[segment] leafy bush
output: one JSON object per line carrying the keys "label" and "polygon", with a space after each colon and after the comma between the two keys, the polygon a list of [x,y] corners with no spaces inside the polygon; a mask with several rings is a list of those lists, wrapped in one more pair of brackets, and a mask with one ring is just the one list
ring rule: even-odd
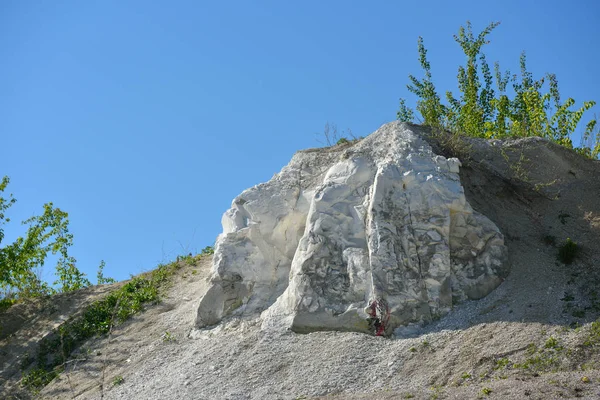
{"label": "leafy bush", "polygon": [[566,264],[571,264],[576,257],[578,250],[578,245],[569,238],[565,242],[559,249],[558,257],[560,261]]}
{"label": "leafy bush", "polygon": [[548,338],[544,345],[545,348],[550,349],[557,349],[561,348],[558,341],[555,337],[551,336]]}
{"label": "leafy bush", "polygon": [[0,300],[0,312],[4,311],[8,309],[14,304],[18,301],[14,298],[10,297],[6,297],[1,299]]}
{"label": "leafy bush", "polygon": [[[467,21],[466,28],[461,26],[458,33],[454,38],[461,47],[466,56],[466,65],[458,67],[458,87],[460,95],[457,99],[451,91],[446,92],[447,104],[443,104],[432,80],[431,67],[427,59],[427,51],[420,36],[418,40],[419,61],[425,75],[421,80],[409,74],[410,83],[406,88],[418,97],[416,108],[425,125],[475,137],[490,138],[537,136],[545,137],[568,148],[574,147],[571,137],[585,112],[595,105],[595,101],[587,101],[577,110],[570,110],[576,101],[571,98],[561,101],[556,75],[550,73],[536,81],[527,69],[525,52],[521,53],[520,62],[520,79],[508,71],[502,73],[498,61],[494,65],[494,75],[481,48],[490,42],[485,38],[498,26],[500,22],[490,23],[477,37],[473,34],[470,22]],[[587,123],[582,142],[588,146],[578,152],[596,159],[600,153],[600,135],[593,133],[598,121],[594,119]],[[405,99],[400,99],[400,106],[396,116],[400,121],[413,122],[415,112],[406,105]],[[512,83],[513,98],[509,97],[507,89],[508,83]],[[542,94],[542,88],[546,82],[548,87],[547,92]],[[595,145],[589,142],[595,135]]]}
{"label": "leafy bush", "polygon": [[210,255],[214,254],[214,247],[210,246],[205,246],[207,247],[203,248],[200,254],[203,255]]}
{"label": "leafy bush", "polygon": [[105,266],[105,262],[106,261],[102,260],[98,268],[97,277],[97,284],[101,285],[102,284],[109,284],[114,283],[117,281],[114,279],[109,277],[105,277],[103,271]]}
{"label": "leafy bush", "polygon": [[589,332],[587,337],[584,343],[585,346],[595,346],[600,344],[600,319],[591,324]]}
{"label": "leafy bush", "polygon": [[58,376],[58,371],[54,370],[48,370],[41,368],[36,368],[31,370],[26,374],[24,374],[21,382],[22,386],[29,388],[32,392],[36,393],[45,386]]}
{"label": "leafy bush", "polygon": [[[7,293],[12,293],[14,298],[33,297],[55,293],[57,291],[39,278],[36,269],[43,266],[50,254],[59,255],[56,267],[56,274],[59,279],[53,283],[59,286],[58,292],[67,292],[91,285],[84,275],[75,267],[76,259],[68,254],[68,250],[73,242],[73,237],[68,228],[69,222],[67,213],[54,207],[52,203],[46,203],[43,207],[43,215],[33,216],[22,223],[29,226],[26,235],[18,238],[12,243],[0,247],[0,297],[6,297]],[[5,236],[2,226],[11,221],[5,213],[17,200],[10,194],[4,198],[4,193],[10,181],[6,175],[0,182],[0,245]]]}

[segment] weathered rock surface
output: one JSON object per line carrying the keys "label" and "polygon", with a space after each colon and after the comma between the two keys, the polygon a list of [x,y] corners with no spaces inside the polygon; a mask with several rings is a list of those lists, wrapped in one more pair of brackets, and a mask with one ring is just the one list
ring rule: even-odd
{"label": "weathered rock surface", "polygon": [[458,175],[460,161],[436,155],[414,126],[394,122],[385,125],[359,143],[297,152],[287,166],[268,182],[246,190],[233,201],[232,206],[223,216],[223,232],[217,240],[210,288],[200,302],[196,323],[197,327],[213,326],[226,316],[262,313],[263,328],[290,328],[295,331],[335,330],[354,331],[388,335],[397,327],[411,323],[427,322],[448,313],[457,301],[484,297],[500,284],[509,271],[503,235],[488,218],[474,211],[466,200]]}

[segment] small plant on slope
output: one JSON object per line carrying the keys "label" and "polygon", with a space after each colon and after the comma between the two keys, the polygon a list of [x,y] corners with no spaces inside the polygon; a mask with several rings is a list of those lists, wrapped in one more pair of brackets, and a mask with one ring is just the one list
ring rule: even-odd
{"label": "small plant on slope", "polygon": [[206,247],[202,249],[201,254],[202,255],[210,255],[214,254],[214,247],[210,246],[206,246]]}
{"label": "small plant on slope", "polygon": [[105,277],[103,271],[105,266],[105,262],[106,261],[102,260],[98,268],[97,275],[97,284],[101,285],[102,284],[109,284],[114,283],[117,281],[114,279],[109,277]]}

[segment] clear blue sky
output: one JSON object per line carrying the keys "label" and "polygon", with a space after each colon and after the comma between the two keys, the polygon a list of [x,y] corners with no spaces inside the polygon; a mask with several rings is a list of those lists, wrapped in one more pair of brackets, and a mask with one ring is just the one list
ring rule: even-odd
{"label": "clear blue sky", "polygon": [[[11,176],[10,190],[18,200],[10,215],[16,222],[41,212],[42,204],[50,201],[69,213],[75,244],[72,250],[80,268],[95,280],[96,267],[103,258],[107,263],[105,273],[120,280],[188,251],[196,252],[213,243],[221,229],[220,218],[235,196],[244,189],[269,179],[287,163],[296,150],[320,145],[315,138],[327,121],[364,136],[395,117],[399,97],[407,97],[408,73],[420,75],[417,53],[417,37],[423,35],[438,91],[456,90],[456,71],[464,56],[451,36],[469,19],[477,32],[493,21],[501,21],[485,51],[490,63],[498,59],[503,67],[517,72],[520,51],[527,50],[530,69],[537,78],[546,72],[557,73],[563,97],[575,97],[578,106],[585,100],[600,100],[600,4],[596,1],[452,1],[407,2],[395,1],[32,1],[0,1],[0,175]],[[7,241],[24,232],[24,227],[11,223],[7,228]]]}

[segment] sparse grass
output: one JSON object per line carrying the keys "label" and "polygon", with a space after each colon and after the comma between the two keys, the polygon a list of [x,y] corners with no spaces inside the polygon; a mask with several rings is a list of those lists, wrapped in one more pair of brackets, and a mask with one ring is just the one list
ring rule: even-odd
{"label": "sparse grass", "polygon": [[568,237],[564,244],[560,246],[558,255],[558,259],[565,264],[571,264],[576,257],[578,250],[578,245],[569,238]]}
{"label": "sparse grass", "polygon": [[212,246],[205,246],[207,247],[203,248],[200,254],[201,256],[210,255],[214,254],[214,247]]}
{"label": "sparse grass", "polygon": [[507,358],[499,358],[501,359],[497,359],[495,365],[494,370],[502,369],[507,367],[510,362],[511,361]]}
{"label": "sparse grass", "polygon": [[[36,357],[32,357],[21,366],[24,371],[21,385],[34,392],[38,391],[56,377],[62,370],[69,357],[78,346],[91,337],[108,334],[113,326],[119,325],[134,315],[142,311],[147,304],[157,304],[160,300],[160,293],[167,288],[173,273],[181,268],[180,261],[190,264],[195,264],[203,255],[177,257],[177,261],[167,264],[162,264],[152,271],[133,278],[122,286],[101,299],[87,306],[79,317],[68,320],[40,342]],[[163,340],[168,341],[176,340],[171,333],[167,332],[163,336]],[[211,254],[212,247],[203,249],[204,255]]]}
{"label": "sparse grass", "polygon": [[0,299],[0,312],[6,311],[8,309],[17,302],[17,299],[11,297],[8,297]]}
{"label": "sparse grass", "polygon": [[586,371],[595,369],[595,365],[592,363],[585,363],[581,364],[580,368],[582,371]]}
{"label": "sparse grass", "polygon": [[430,390],[434,393],[432,393],[430,398],[431,400],[435,400],[439,398],[440,394],[442,394],[442,386],[439,385],[435,386],[435,385],[430,388]]}
{"label": "sparse grass", "polygon": [[113,386],[118,386],[124,383],[124,378],[120,375],[118,375],[114,377],[112,382],[113,384]]}
{"label": "sparse grass", "polygon": [[318,139],[316,140],[324,144],[328,147],[335,145],[354,143],[362,139],[364,137],[356,137],[350,129],[344,130],[340,132],[335,124],[331,124],[327,122],[322,133],[318,134],[320,136],[325,140],[323,141]]}
{"label": "sparse grass", "polygon": [[171,332],[167,331],[161,336],[162,341],[165,342],[175,342],[176,340],[175,336],[173,336]]}
{"label": "sparse grass", "polygon": [[518,369],[529,370],[535,372],[544,372],[548,370],[552,370],[558,368],[558,359],[554,356],[549,356],[543,353],[529,357],[522,363],[515,363],[513,368]]}
{"label": "sparse grass", "polygon": [[547,349],[552,349],[561,350],[562,348],[559,344],[558,340],[552,336],[545,342],[545,343],[544,347]]}
{"label": "sparse grass", "polygon": [[540,349],[535,344],[531,343],[527,348],[526,353],[528,357],[521,363],[513,363],[513,368],[527,370],[537,373],[551,371],[556,371],[560,367],[559,356],[564,349],[559,344],[558,340],[552,336],[544,342],[544,347]]}
{"label": "sparse grass", "polygon": [[587,335],[587,337],[584,342],[583,344],[586,346],[591,347],[595,346],[600,345],[600,319],[590,324],[590,330]]}
{"label": "sparse grass", "polygon": [[482,387],[481,393],[486,396],[490,395],[493,392],[491,388],[485,387],[483,389]]}
{"label": "sparse grass", "polygon": [[[590,324],[581,326],[573,330],[567,327],[557,330],[538,343],[530,343],[523,351],[518,359],[514,359],[498,355],[496,359],[492,359],[490,365],[478,374],[480,383],[491,379],[499,380],[508,378],[507,370],[512,370],[517,374],[522,373],[535,376],[545,373],[552,373],[560,371],[581,371],[598,370],[600,366],[597,360],[600,352],[600,319]],[[466,380],[471,378],[471,373],[465,372],[461,375],[463,384],[467,384]],[[548,335],[547,329],[542,329],[542,335]],[[479,397],[483,397],[482,392]]]}
{"label": "sparse grass", "polygon": [[38,392],[55,378],[59,375],[60,370],[53,369],[49,370],[39,367],[32,369],[25,374],[24,375],[21,381],[21,385],[29,389],[33,394],[37,394]]}

